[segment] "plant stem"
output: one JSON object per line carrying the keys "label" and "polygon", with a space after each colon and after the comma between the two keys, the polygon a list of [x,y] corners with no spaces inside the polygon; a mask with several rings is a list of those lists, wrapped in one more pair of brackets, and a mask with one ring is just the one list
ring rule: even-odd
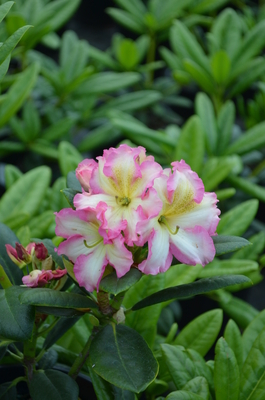
{"label": "plant stem", "polygon": [[76,379],[78,375],[86,361],[89,355],[89,349],[92,341],[94,337],[93,330],[92,333],[88,339],[82,351],[76,359],[70,370],[68,374],[70,376],[74,379]]}
{"label": "plant stem", "polygon": [[33,376],[33,372],[35,367],[36,359],[35,360],[37,338],[35,334],[36,327],[34,326],[33,336],[31,341],[29,340],[24,342],[24,363],[26,375],[29,382],[30,382]]}

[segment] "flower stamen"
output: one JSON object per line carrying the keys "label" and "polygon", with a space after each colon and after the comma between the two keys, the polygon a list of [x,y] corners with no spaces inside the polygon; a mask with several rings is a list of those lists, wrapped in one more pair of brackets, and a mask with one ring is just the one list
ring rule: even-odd
{"label": "flower stamen", "polygon": [[121,198],[117,196],[115,196],[117,204],[120,205],[124,206],[128,206],[130,204],[131,200],[131,199],[127,197],[123,197]]}
{"label": "flower stamen", "polygon": [[179,230],[179,226],[176,226],[176,227],[175,231],[172,230],[167,221],[166,217],[162,215],[162,216],[159,217],[158,221],[159,223],[163,223],[167,228],[169,232],[173,235],[176,235],[177,234]]}
{"label": "flower stamen", "polygon": [[91,245],[88,245],[86,240],[83,241],[83,242],[85,246],[86,247],[90,249],[96,246],[100,243],[102,242],[102,237],[100,240]]}

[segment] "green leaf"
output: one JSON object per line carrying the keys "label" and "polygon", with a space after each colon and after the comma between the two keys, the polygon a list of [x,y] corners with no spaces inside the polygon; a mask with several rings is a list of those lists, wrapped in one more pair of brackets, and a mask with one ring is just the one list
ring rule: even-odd
{"label": "green leaf", "polygon": [[[132,328],[139,332],[149,345],[152,348],[154,344],[156,335],[158,319],[159,319],[161,312],[162,306],[159,304],[153,306],[146,310],[147,309],[140,310],[136,312],[130,313],[126,316],[126,324]],[[160,274],[153,276],[149,275],[145,275],[135,284],[126,292],[124,299],[123,304],[128,310],[133,304],[142,299],[147,295],[154,293],[161,289],[165,287],[165,274]]]}
{"label": "green leaf", "polygon": [[65,118],[61,120],[56,122],[52,125],[43,131],[42,136],[43,139],[50,141],[54,141],[59,139],[66,134],[67,134],[72,127],[75,123],[75,120],[71,118]]}
{"label": "green leaf", "polygon": [[5,192],[0,201],[0,215],[3,215],[2,220],[6,221],[8,217],[14,216],[20,213],[28,213],[29,215],[33,215],[37,212],[49,185],[51,174],[51,169],[45,166],[41,166],[31,170],[22,176]]}
{"label": "green leaf", "polygon": [[229,317],[233,319],[237,323],[240,328],[245,328],[258,314],[258,310],[256,309],[248,303],[238,298],[233,296],[232,294],[225,291],[219,291],[216,299],[217,299],[219,305]]}
{"label": "green leaf", "polygon": [[194,36],[192,35],[188,29],[182,22],[178,20],[179,21],[175,21],[170,31],[170,39],[171,45],[175,53],[183,59],[189,59],[197,64],[205,71],[210,72],[208,60],[202,49],[200,45],[196,40]]}
{"label": "green leaf", "polygon": [[221,337],[218,341],[215,348],[215,356],[214,377],[216,400],[238,400],[239,390],[239,371],[236,359],[234,353],[230,348],[224,338]]}
{"label": "green leaf", "polygon": [[5,3],[0,6],[0,23],[3,20],[8,13],[12,6],[13,6],[14,2],[13,1],[9,1]]}
{"label": "green leaf", "polygon": [[222,201],[234,196],[236,193],[236,189],[232,188],[226,188],[228,189],[224,189],[216,190],[215,192],[219,201]]}
{"label": "green leaf", "polygon": [[[215,246],[216,252],[216,256],[218,256],[232,252],[233,252],[239,249],[244,248],[252,244],[251,243],[251,242],[244,238],[236,236],[231,236],[219,235],[217,236],[213,236],[212,238]],[[249,252],[250,251],[248,247],[247,252]]]}
{"label": "green leaf", "polygon": [[205,400],[209,400],[210,393],[209,392],[209,387],[207,381],[204,377],[199,376],[194,378],[188,382],[186,384],[183,388],[184,391],[191,392],[200,396]]}
{"label": "green leaf", "polygon": [[220,289],[229,286],[240,283],[249,282],[249,278],[239,275],[230,275],[230,276],[201,279],[198,281],[189,284],[181,285],[174,287],[162,290],[147,297],[135,304],[132,308],[133,311],[155,304],[170,300],[187,298],[196,295]]}
{"label": "green leaf", "polygon": [[195,266],[189,266],[185,264],[175,264],[177,265],[172,265],[165,273],[166,282],[165,284],[165,288],[193,282],[199,275],[203,267],[202,266],[198,264]]}
{"label": "green leaf", "polygon": [[75,171],[70,171],[67,175],[66,182],[67,184],[67,188],[70,188],[80,192],[82,191],[82,188],[80,183],[76,176],[76,175]]}
{"label": "green leaf", "polygon": [[[259,269],[259,266],[257,262],[249,260],[219,260],[217,259],[207,265],[200,273],[200,277],[204,278],[208,277],[228,275],[233,274],[240,275],[240,274],[244,275]],[[247,283],[251,285],[250,279]]]}
{"label": "green leaf", "polygon": [[166,400],[205,400],[205,398],[198,395],[194,393],[187,391],[183,390],[179,390],[171,393],[166,397]]}
{"label": "green leaf", "polygon": [[15,82],[11,87],[5,96],[1,104],[0,115],[0,126],[5,125],[7,121],[11,118],[12,115],[16,113],[30,93],[36,82],[37,76],[39,69],[39,64],[33,64],[20,74]]}
{"label": "green leaf", "polygon": [[138,64],[139,56],[138,50],[136,45],[134,41],[131,39],[123,39],[119,44],[118,48],[116,50],[116,56],[118,60],[122,65],[124,67],[129,70],[133,68]]}
{"label": "green leaf", "polygon": [[243,359],[245,360],[247,357],[249,353],[254,342],[265,326],[265,310],[263,310],[252,320],[245,330],[242,337],[243,349]]}
{"label": "green leaf", "polygon": [[225,340],[228,345],[233,351],[236,358],[237,364],[240,372],[243,362],[243,346],[241,334],[239,329],[236,323],[231,319],[230,319],[227,324],[224,332],[224,336]]}
{"label": "green leaf", "polygon": [[128,29],[141,34],[145,32],[145,30],[144,26],[138,18],[128,12],[119,9],[113,8],[107,8],[105,11],[116,21],[123,26]]}
{"label": "green leaf", "polygon": [[60,191],[66,188],[66,181],[65,177],[59,177],[54,183],[52,187],[52,191],[50,197],[49,203],[50,207],[53,211],[57,211],[57,212],[64,208],[68,208],[68,204],[62,192]]}
{"label": "green leaf", "polygon": [[68,142],[64,141],[61,141],[58,148],[59,154],[59,164],[62,174],[66,177],[69,172],[77,168],[78,164],[83,160],[82,156],[74,146]]}
{"label": "green leaf", "polygon": [[17,341],[22,341],[31,339],[32,332],[34,323],[35,314],[34,307],[27,305],[21,305],[19,301],[19,295],[24,292],[25,288],[13,286],[9,288],[4,290],[0,290],[0,306],[1,310],[0,329],[0,335],[2,338],[9,339]]}
{"label": "green leaf", "polygon": [[[97,148],[101,148],[100,147],[104,142],[104,145],[112,144],[115,140],[120,140],[121,135],[120,131],[119,131],[113,127],[110,123],[106,123],[106,124],[98,126],[98,127],[90,131],[88,135],[82,139],[78,145],[78,150],[82,152],[89,151],[91,151]],[[99,115],[101,112],[101,107],[99,110]],[[105,107],[104,105],[102,108]]]}
{"label": "green leaf", "polygon": [[263,397],[265,389],[265,330],[264,328],[254,342],[252,347],[242,368],[241,375],[240,389],[239,400],[249,399],[254,400],[259,400]]}
{"label": "green leaf", "polygon": [[34,372],[31,380],[29,384],[29,389],[31,397],[35,400],[44,400],[48,398],[51,400],[78,400],[79,389],[77,383],[69,376],[63,372],[49,369],[45,370],[39,370]]}
{"label": "green leaf", "polygon": [[231,67],[231,61],[227,53],[223,50],[218,50],[213,56],[211,60],[211,67],[213,76],[215,80],[218,84],[225,84],[229,76]]}
{"label": "green leaf", "polygon": [[[187,325],[180,333],[176,338],[173,343],[175,345],[180,345],[186,348],[192,349],[196,351],[204,357],[214,343],[221,328],[223,317],[222,309],[215,309],[217,310],[212,310],[205,313],[196,318]],[[197,331],[196,335],[193,334]]]}
{"label": "green leaf", "polygon": [[[144,390],[155,378],[158,372],[158,364],[151,351],[142,337],[137,332],[126,326],[120,325],[108,325],[96,335],[91,344],[88,362],[91,368],[104,379],[113,384],[123,389],[138,393]],[[110,364],[113,367],[109,368]]]}
{"label": "green leaf", "polygon": [[263,58],[261,57],[260,57],[253,60],[248,67],[238,78],[237,82],[235,82],[234,86],[233,84],[228,94],[229,97],[233,97],[244,91],[251,86],[252,83],[258,80],[258,78],[262,77],[265,71],[265,63]]}
{"label": "green leaf", "polygon": [[218,143],[217,150],[219,154],[223,154],[224,150],[225,151],[229,144],[231,139],[233,126],[235,118],[235,107],[233,102],[232,101],[228,101],[226,102],[225,102],[220,111],[218,115],[217,121],[218,131]]}
{"label": "green leaf", "polygon": [[216,149],[218,135],[214,110],[213,105],[211,101],[208,96],[204,93],[200,93],[196,96],[195,103],[196,114],[200,117],[203,129],[205,134],[207,147],[210,154],[214,154]]}
{"label": "green leaf", "polygon": [[57,307],[62,308],[97,308],[97,304],[92,301],[92,300],[85,296],[74,293],[56,291],[56,290],[45,288],[31,288],[24,291],[19,297],[21,304],[41,306]]}
{"label": "green leaf", "polygon": [[240,236],[244,233],[254,218],[256,214],[258,207],[258,201],[254,199],[243,202],[222,215],[221,220],[218,225],[217,230],[218,234],[229,235],[236,235]]}
{"label": "green leaf", "polygon": [[243,178],[232,175],[231,174],[228,178],[228,182],[233,186],[240,189],[246,193],[254,197],[263,202],[265,202],[265,188],[256,184],[252,182],[246,178]]}
{"label": "green leaf", "polygon": [[241,172],[242,166],[242,161],[239,156],[234,155],[227,157],[217,157],[209,158],[204,165],[201,175],[201,177],[204,183],[206,191],[210,191],[216,188],[230,173],[232,171],[236,173]]}
{"label": "green leaf", "polygon": [[75,317],[77,318],[61,318],[56,324],[48,333],[46,337],[44,342],[43,347],[47,350],[52,346],[81,318],[79,317]]}
{"label": "green leaf", "polygon": [[263,250],[265,245],[265,233],[262,231],[254,235],[249,238],[249,242],[251,243],[251,247],[245,248],[243,248],[232,255],[232,259],[239,259],[243,260],[247,259],[256,261]]}
{"label": "green leaf", "polygon": [[132,14],[139,19],[142,19],[144,14],[148,11],[147,10],[144,4],[141,0],[132,0],[129,2],[126,0],[115,0],[116,3],[121,7],[127,11],[131,14]]}
{"label": "green leaf", "polygon": [[195,367],[195,375],[199,377],[204,377],[207,381],[211,396],[214,398],[214,386],[213,371],[209,367],[208,363],[206,363],[204,359],[199,353],[192,349],[187,349],[187,353],[189,357],[193,362]]}
{"label": "green leaf", "polygon": [[[50,227],[55,224],[55,218],[54,211],[50,210],[47,210],[31,219],[28,223],[28,227],[30,228],[31,236],[32,237],[37,237],[41,238],[42,237],[46,237],[48,233]],[[55,235],[55,231],[54,233],[53,237]]]}
{"label": "green leaf", "polygon": [[135,72],[126,72],[122,73],[108,72],[101,72],[89,77],[83,85],[82,91],[85,91],[85,93],[89,93],[89,95],[94,94],[107,93],[119,90],[127,87],[133,85],[141,80],[141,75]]}
{"label": "green leaf", "polygon": [[236,153],[239,154],[243,154],[251,152],[252,150],[259,149],[265,146],[265,122],[261,122],[250,129],[245,133],[241,136],[228,147],[225,153],[226,154],[232,154]]}
{"label": "green leaf", "polygon": [[63,189],[62,192],[70,206],[74,209],[75,208],[73,202],[74,198],[77,193],[81,193],[80,192],[73,189],[65,188],[67,189]]}
{"label": "green leaf", "polygon": [[25,33],[30,27],[30,25],[25,25],[27,26],[22,27],[15,32],[4,42],[0,48],[0,65],[2,64],[21,39],[22,37]]}
{"label": "green leaf", "polygon": [[209,93],[215,92],[214,91],[214,87],[213,83],[211,79],[208,75],[203,68],[194,61],[189,59],[184,59],[183,61],[183,65],[185,69],[197,83],[202,89]]}
{"label": "green leaf", "polygon": [[7,164],[5,167],[5,182],[6,190],[10,188],[14,182],[15,182],[23,175],[21,171],[15,166],[10,164]]}
{"label": "green leaf", "polygon": [[185,159],[186,163],[190,165],[191,169],[200,174],[201,168],[203,163],[204,153],[204,135],[201,124],[200,119],[196,116],[192,116],[187,122],[182,129],[178,142],[175,154],[175,159],[178,160]]}
{"label": "green leaf", "polygon": [[100,289],[109,293],[116,295],[128,289],[138,281],[142,277],[142,273],[137,269],[136,268],[132,268],[129,272],[122,277],[121,278],[117,278],[116,272],[114,272],[108,275],[101,280],[100,285]]}

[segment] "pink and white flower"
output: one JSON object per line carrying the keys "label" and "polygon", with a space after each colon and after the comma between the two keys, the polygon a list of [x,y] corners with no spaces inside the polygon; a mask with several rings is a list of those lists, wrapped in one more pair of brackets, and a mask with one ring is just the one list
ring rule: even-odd
{"label": "pink and white flower", "polygon": [[98,291],[100,281],[107,265],[110,264],[116,271],[118,277],[121,277],[128,272],[133,262],[132,255],[130,251],[124,246],[124,239],[120,230],[116,231],[114,229],[109,237],[103,227],[106,222],[105,214],[109,209],[104,203],[99,203],[94,210],[87,208],[83,210],[64,209],[56,214],[56,234],[67,239],[58,246],[58,254],[65,254],[74,264],[74,274],[80,286],[84,286],[90,292],[97,288]]}
{"label": "pink and white flower", "polygon": [[215,234],[220,212],[216,206],[217,198],[215,193],[205,193],[203,183],[196,173],[192,171],[188,165],[182,160],[179,162],[172,162],[173,171],[170,169],[164,170],[163,175],[155,180],[154,187],[163,204],[162,208],[155,218],[151,218],[147,221],[143,220],[137,223],[137,232],[140,236],[137,245],[142,245],[148,240],[148,258],[139,265],[139,269],[146,274],[155,274],[166,271],[170,266],[174,255],[182,263],[193,265],[200,264],[204,266],[208,262],[212,261],[215,255],[215,248],[211,236]]}
{"label": "pink and white flower", "polygon": [[[105,203],[109,208],[105,215],[105,220],[103,228],[106,230],[121,230],[121,225],[124,235],[126,244],[130,246],[138,239],[136,231],[136,223],[142,219],[146,219],[158,213],[162,207],[161,201],[153,188],[153,182],[162,172],[162,168],[159,164],[155,162],[153,156],[145,156],[145,149],[141,147],[132,148],[124,144],[117,149],[111,148],[108,150],[104,150],[103,157],[97,157],[98,163],[88,160],[79,165],[77,176],[81,184],[85,190],[89,190],[89,193],[77,194],[74,199],[74,204],[77,210],[89,208],[95,210],[97,206],[100,202]],[[82,172],[85,168],[86,172]]]}

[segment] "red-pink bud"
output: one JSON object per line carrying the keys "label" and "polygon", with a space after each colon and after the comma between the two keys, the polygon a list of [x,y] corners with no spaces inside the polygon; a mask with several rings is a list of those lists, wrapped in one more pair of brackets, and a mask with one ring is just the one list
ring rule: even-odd
{"label": "red-pink bud", "polygon": [[43,243],[36,243],[35,246],[35,255],[38,260],[42,261],[46,259],[48,255],[48,251],[46,247],[45,247]]}

